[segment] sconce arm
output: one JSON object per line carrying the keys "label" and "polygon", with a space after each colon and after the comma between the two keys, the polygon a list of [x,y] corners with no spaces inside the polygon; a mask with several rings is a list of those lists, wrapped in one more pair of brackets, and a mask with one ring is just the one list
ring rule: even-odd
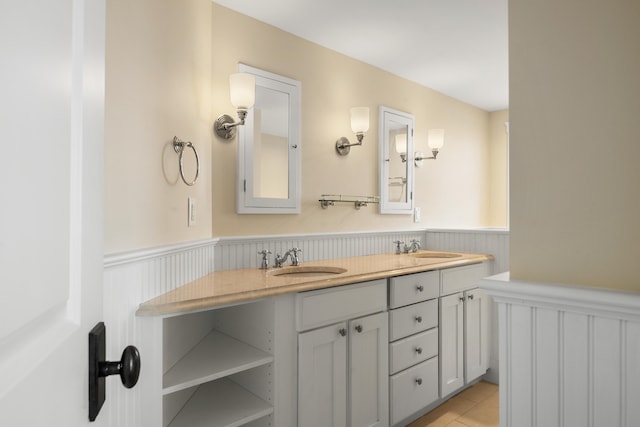
{"label": "sconce arm", "polygon": [[434,161],[437,157],[439,150],[435,149],[433,149],[432,152],[432,157],[415,157],[414,160],[417,161],[427,160],[434,159]]}
{"label": "sconce arm", "polygon": [[240,126],[245,124],[245,119],[247,114],[247,110],[242,109],[238,109],[237,113],[240,120],[236,121],[230,116],[225,114],[218,117],[214,123],[213,127],[216,134],[220,137],[224,139],[231,139],[235,137],[235,127]]}
{"label": "sconce arm", "polygon": [[349,153],[350,147],[355,146],[361,146],[363,143],[364,133],[360,132],[355,134],[358,141],[357,143],[352,143],[345,137],[339,138],[336,142],[336,151],[341,155],[345,155]]}

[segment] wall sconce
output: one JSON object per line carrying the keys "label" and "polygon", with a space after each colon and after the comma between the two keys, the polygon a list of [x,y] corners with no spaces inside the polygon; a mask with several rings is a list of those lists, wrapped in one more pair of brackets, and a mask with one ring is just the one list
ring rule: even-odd
{"label": "wall sconce", "polygon": [[428,134],[428,145],[432,152],[432,157],[423,157],[423,153],[419,152],[415,152],[414,161],[416,167],[422,166],[423,160],[436,159],[439,151],[444,145],[444,129],[429,129]]}
{"label": "wall sconce", "polygon": [[245,120],[248,110],[255,104],[255,78],[252,74],[244,73],[236,73],[229,76],[230,90],[230,101],[236,108],[239,121],[235,122],[231,116],[225,114],[218,117],[213,126],[215,133],[220,137],[224,139],[231,139],[235,137],[237,126],[245,124]]}
{"label": "wall sconce", "polygon": [[355,107],[350,109],[351,117],[351,126],[352,130],[356,135],[358,142],[351,144],[346,137],[339,138],[336,142],[336,151],[341,155],[347,155],[350,151],[350,146],[355,146],[362,145],[364,134],[369,128],[369,107]]}

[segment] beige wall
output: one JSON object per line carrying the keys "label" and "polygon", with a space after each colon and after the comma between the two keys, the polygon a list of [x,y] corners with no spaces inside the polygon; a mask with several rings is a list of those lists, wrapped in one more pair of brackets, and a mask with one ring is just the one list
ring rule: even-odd
{"label": "beige wall", "polygon": [[[105,252],[111,253],[217,236],[273,234],[497,225],[491,195],[490,117],[489,113],[311,43],[204,0],[114,0],[107,3],[106,177]],[[212,134],[211,127],[217,115],[234,113],[228,97],[228,75],[236,71],[239,62],[302,81],[302,215],[239,215],[235,213],[236,141],[224,142]],[[374,205],[356,211],[351,205],[341,205],[322,210],[317,200],[322,193],[368,195],[378,195],[377,150],[377,112],[380,104],[412,113],[416,117],[415,149],[427,152],[426,137],[428,128],[445,128],[445,145],[436,161],[428,161],[416,171],[416,205],[422,209],[422,223],[414,224],[411,215],[379,215]],[[195,142],[201,161],[200,179],[194,187],[186,187],[177,177],[177,157],[168,145],[174,135]],[[334,151],[335,140],[342,135],[353,139],[349,123],[349,107],[370,106],[372,123],[362,146],[353,148],[347,157],[339,157]],[[197,198],[197,226],[187,228],[187,197]]]}
{"label": "beige wall", "polygon": [[[109,0],[107,5],[105,140],[105,252],[110,253],[211,237],[211,178],[210,169],[211,147],[211,2],[207,0]],[[200,176],[196,185],[188,188],[178,176],[178,157],[170,145],[174,135],[194,143],[201,160]],[[187,197],[195,197],[197,205],[197,218],[195,227],[187,228]],[[192,179],[194,172],[192,152],[185,153],[185,168],[190,163],[187,179]]]}
{"label": "beige wall", "polygon": [[[216,236],[389,229],[405,229],[428,226],[480,226],[489,224],[488,181],[489,117],[488,113],[301,39],[214,4],[213,13],[213,46],[216,50],[226,43],[233,44],[213,53],[213,109],[215,114],[234,111],[228,100],[228,74],[235,72],[239,62],[302,81],[302,215],[236,215],[235,210],[235,186],[228,180],[236,175],[236,142],[223,142],[214,137],[212,142],[213,158],[213,231]],[[377,151],[378,109],[380,104],[412,113],[416,120],[416,148],[427,153],[426,138],[428,127],[446,128],[446,142],[437,161],[426,161],[424,166],[416,171],[416,205],[422,208],[423,223],[414,225],[411,215],[379,215],[375,205],[357,211],[350,205],[339,205],[323,211],[317,200],[321,194],[378,195]],[[334,143],[342,135],[354,140],[349,124],[349,107],[368,106],[371,110],[371,125],[362,147],[353,147],[349,156],[341,157],[335,153]]]}
{"label": "beige wall", "polygon": [[640,38],[640,3],[635,1],[613,0],[607,2],[510,0],[510,122],[511,126],[510,165],[510,201],[511,217],[510,266],[512,278],[640,291],[640,275],[637,268],[640,233],[640,169],[637,162],[640,157],[640,50],[637,45]]}
{"label": "beige wall", "polygon": [[490,204],[488,207],[488,217],[487,225],[503,227],[508,224],[508,182],[507,178],[508,162],[508,141],[505,123],[509,121],[509,114],[508,109],[489,113],[489,164],[488,168],[489,178],[489,198]]}

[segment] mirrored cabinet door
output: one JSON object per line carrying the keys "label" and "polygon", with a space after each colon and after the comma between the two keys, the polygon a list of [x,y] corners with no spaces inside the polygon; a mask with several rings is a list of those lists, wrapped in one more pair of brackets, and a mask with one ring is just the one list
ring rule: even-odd
{"label": "mirrored cabinet door", "polygon": [[413,140],[414,118],[411,114],[392,109],[381,105],[379,112],[379,170],[380,214],[413,214],[413,170],[414,148]]}
{"label": "mirrored cabinet door", "polygon": [[237,213],[293,214],[300,213],[300,178],[301,146],[300,103],[301,82],[239,63],[238,71],[253,74],[256,82],[255,105],[248,113],[243,126],[239,126],[238,149]]}

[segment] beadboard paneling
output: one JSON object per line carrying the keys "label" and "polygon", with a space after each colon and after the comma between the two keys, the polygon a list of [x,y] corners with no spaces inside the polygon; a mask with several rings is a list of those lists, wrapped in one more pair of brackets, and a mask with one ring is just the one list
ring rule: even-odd
{"label": "beadboard paneling", "polygon": [[502,229],[474,229],[470,230],[427,230],[426,235],[426,249],[449,251],[460,251],[492,254],[495,259],[494,263],[493,274],[505,272],[509,270],[509,231]]}
{"label": "beadboard paneling", "polygon": [[516,281],[510,281],[507,273],[482,280],[481,284],[499,303],[500,327],[501,427],[545,426],[588,427],[609,426],[631,427],[640,425],[640,411],[637,403],[640,399],[640,371],[637,360],[640,349],[640,294],[598,289]]}
{"label": "beadboard paneling", "polygon": [[[128,345],[137,345],[140,351],[143,371],[147,358],[153,357],[153,352],[144,347],[135,313],[140,303],[169,291],[212,271],[216,239],[191,243],[104,257],[104,321],[107,328],[107,359],[112,360],[119,360],[122,350]],[[124,389],[116,379],[107,382],[107,395],[103,411],[109,419],[108,425],[123,427],[138,427],[140,423],[142,406],[139,386],[129,390]]]}
{"label": "beadboard paneling", "polygon": [[300,256],[302,262],[310,261],[387,253],[392,253],[395,248],[393,242],[398,240],[408,243],[413,239],[420,240],[424,246],[425,236],[425,231],[411,231],[401,232],[386,232],[350,233],[299,235],[240,237],[220,238],[216,250],[215,270],[222,270],[244,268],[257,268],[260,264],[261,257],[258,252],[266,249],[272,252],[270,258],[272,266],[276,254],[282,254],[295,246],[303,250]]}

